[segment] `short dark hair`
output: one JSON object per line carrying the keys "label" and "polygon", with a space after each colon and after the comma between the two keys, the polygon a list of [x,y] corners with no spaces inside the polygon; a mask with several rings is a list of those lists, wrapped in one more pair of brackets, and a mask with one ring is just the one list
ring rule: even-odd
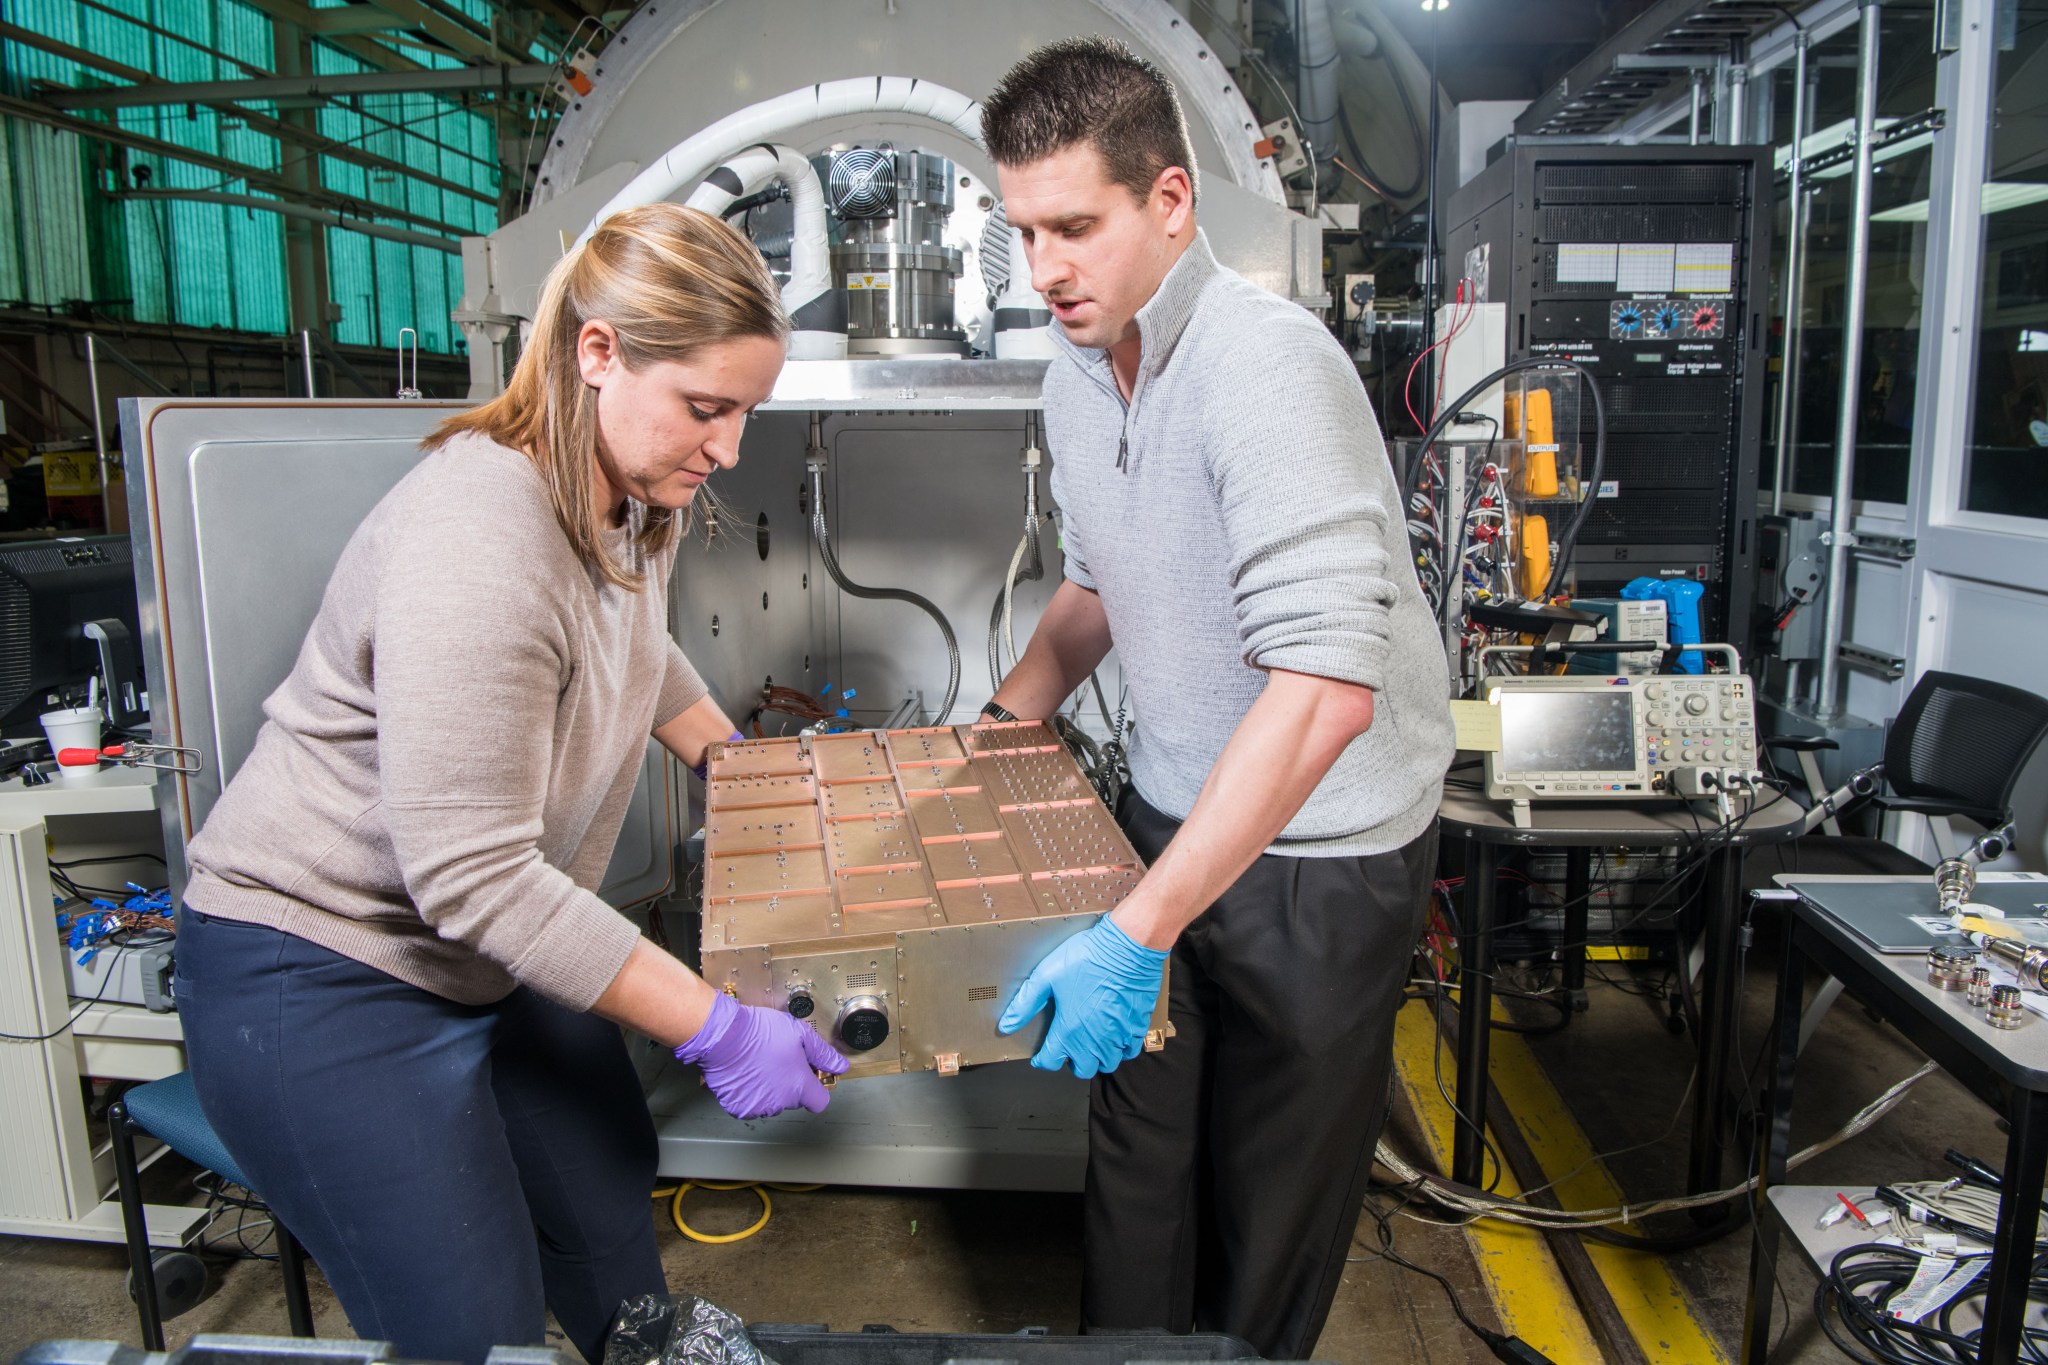
{"label": "short dark hair", "polygon": [[1196,179],[1196,164],[1183,111],[1175,89],[1165,73],[1118,41],[1100,36],[1062,39],[1037,48],[1004,75],[982,107],[984,147],[997,165],[1023,166],[1084,142],[1100,154],[1111,182],[1124,186],[1140,203],[1147,199],[1160,172],[1176,165],[1186,170],[1192,187]]}

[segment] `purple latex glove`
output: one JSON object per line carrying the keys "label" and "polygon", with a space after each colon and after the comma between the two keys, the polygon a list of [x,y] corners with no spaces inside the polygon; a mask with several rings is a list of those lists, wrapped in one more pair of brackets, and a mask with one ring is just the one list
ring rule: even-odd
{"label": "purple latex glove", "polygon": [[800,1105],[813,1112],[824,1112],[831,1097],[815,1072],[843,1074],[850,1065],[807,1023],[778,1010],[745,1005],[720,992],[699,1032],[674,1052],[679,1061],[700,1065],[706,1083],[726,1112],[739,1119],[766,1118]]}
{"label": "purple latex glove", "polygon": [[[700,780],[708,780],[708,755],[706,762],[690,768],[691,773]],[[729,737],[726,743],[739,743],[745,740],[744,733],[735,730]]]}

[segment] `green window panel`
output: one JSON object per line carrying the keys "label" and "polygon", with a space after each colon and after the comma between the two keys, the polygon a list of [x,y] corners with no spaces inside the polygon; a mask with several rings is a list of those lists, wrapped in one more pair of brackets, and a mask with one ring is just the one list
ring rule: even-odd
{"label": "green window panel", "polygon": [[[141,320],[275,332],[288,327],[284,230],[278,215],[202,202],[121,197],[108,191],[138,187],[138,168],[151,188],[253,192],[238,179],[172,159],[109,150],[105,143],[0,117],[0,298],[54,305],[82,299]],[[487,233],[497,226],[497,143],[494,119],[429,95],[392,95],[318,110],[314,125],[323,134],[412,170],[369,169],[324,154],[313,159],[320,185],[360,202],[374,218],[376,206],[399,209],[464,233]],[[170,82],[229,78],[274,68],[272,21],[247,0],[99,0],[107,7],[191,41],[182,43],[75,0],[0,0],[0,18]],[[447,314],[460,296],[460,259],[446,252],[330,229],[329,295],[344,311],[336,339],[389,346],[407,326],[417,329],[424,349],[450,353],[461,345]],[[273,173],[308,155],[213,109],[135,108],[102,114],[124,129]],[[0,83],[18,92],[37,80],[76,86],[108,83],[108,75],[19,43],[0,42]],[[370,64],[325,44],[313,45],[315,73],[370,70]],[[483,25],[493,19],[487,0],[450,0],[450,5]],[[440,68],[461,63],[408,47],[407,57]],[[349,0],[313,0],[316,8],[336,8]]]}

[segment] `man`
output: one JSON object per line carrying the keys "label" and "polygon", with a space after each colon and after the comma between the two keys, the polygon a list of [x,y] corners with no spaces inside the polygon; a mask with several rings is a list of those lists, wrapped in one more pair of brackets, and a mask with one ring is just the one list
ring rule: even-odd
{"label": "man", "polygon": [[[1218,265],[1195,221],[1195,165],[1177,98],[1164,74],[1111,41],[1078,38],[1040,48],[1005,76],[983,110],[984,138],[1060,347],[1043,388],[1054,495],[1064,510],[1065,580],[987,714],[1040,719],[1054,712],[1115,645],[1137,710],[1131,793],[1119,817],[1152,870],[1113,915],[1050,953],[1010,1004],[1002,1025],[1014,1031],[1050,1003],[1055,1019],[1036,1065],[1093,1077],[1082,1319],[1091,1329],[1223,1330],[1244,1336],[1268,1359],[1309,1359],[1343,1271],[1388,1102],[1392,1031],[1435,867],[1435,815],[1453,743],[1444,655],[1409,561],[1400,498],[1368,400],[1345,353],[1315,318]],[[1175,1037],[1161,1053],[1139,1054],[1168,952]]]}

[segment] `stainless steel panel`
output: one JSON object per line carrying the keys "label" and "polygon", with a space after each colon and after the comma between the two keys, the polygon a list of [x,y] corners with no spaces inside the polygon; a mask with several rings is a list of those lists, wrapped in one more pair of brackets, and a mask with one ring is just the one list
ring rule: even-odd
{"label": "stainless steel panel", "polygon": [[899,1004],[902,1008],[901,1048],[904,1070],[938,1069],[940,1054],[952,1054],[954,1067],[1028,1058],[1043,1045],[1050,1023],[1049,1011],[1013,1035],[1002,1035],[995,1027],[1002,1012],[1038,961],[1065,939],[1089,927],[1098,916],[1086,915],[959,925],[898,935]]}
{"label": "stainless steel panel", "polygon": [[[260,704],[289,674],[345,542],[365,515],[419,460],[418,443],[434,423],[467,405],[433,402],[123,399],[119,405],[154,729],[159,739],[199,749],[203,768],[196,776],[162,775],[159,795],[172,886],[182,895],[186,877],[184,848],[251,747],[263,721]],[[669,884],[673,793],[662,753],[652,744],[602,891],[616,905],[659,895]]]}

